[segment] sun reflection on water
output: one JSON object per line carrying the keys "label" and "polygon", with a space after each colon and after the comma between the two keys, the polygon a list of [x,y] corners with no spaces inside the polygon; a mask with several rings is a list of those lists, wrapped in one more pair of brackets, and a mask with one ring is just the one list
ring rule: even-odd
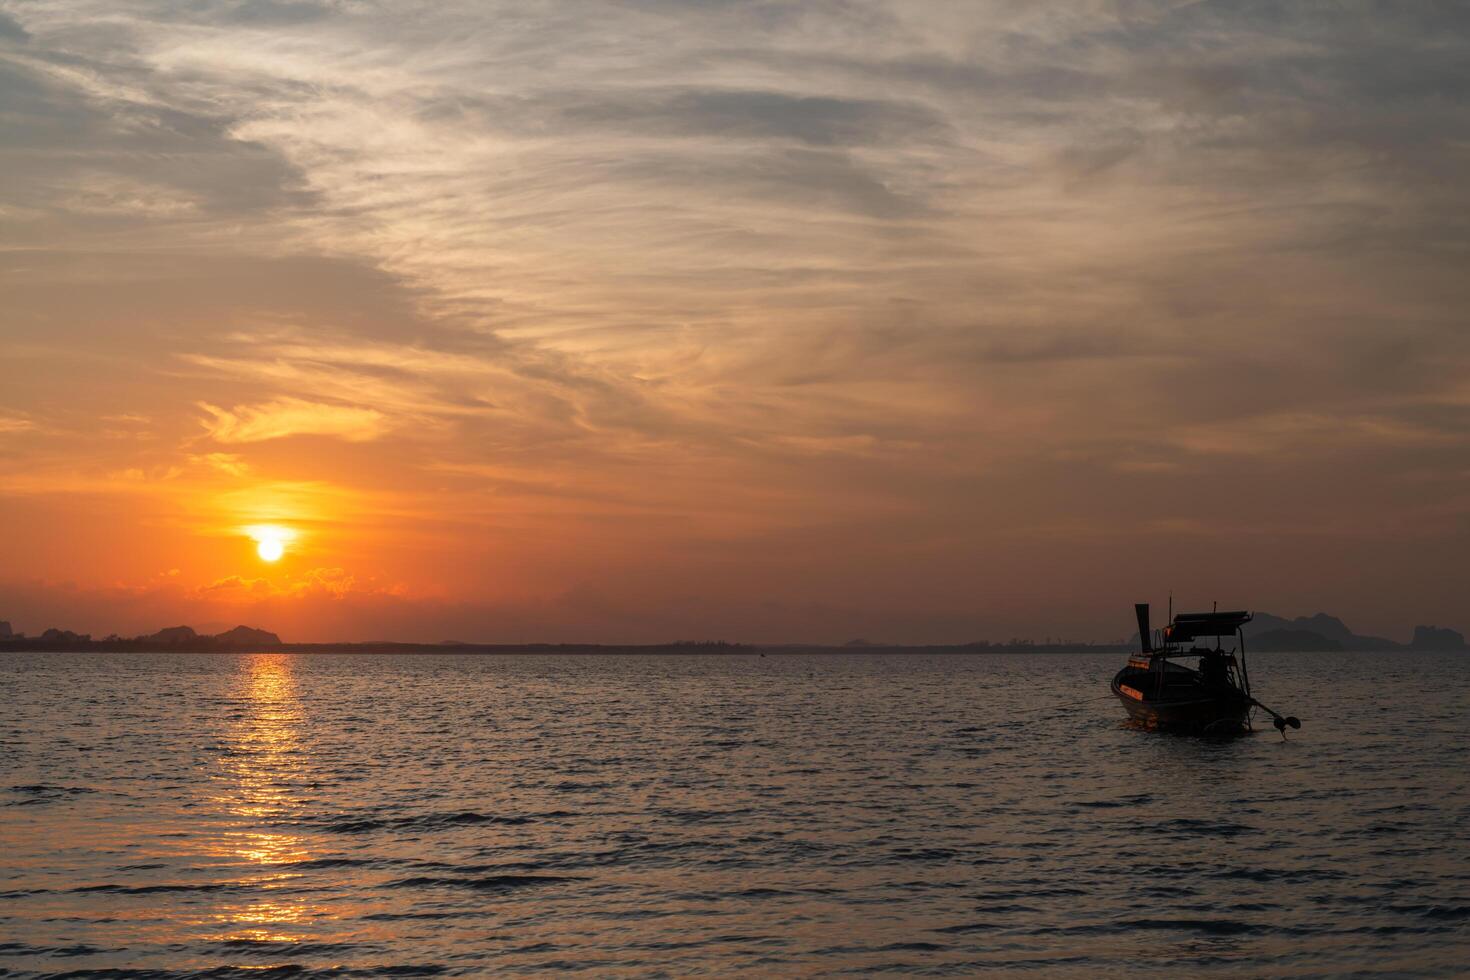
{"label": "sun reflection on water", "polygon": [[227,931],[211,934],[214,941],[296,943],[305,937],[287,930],[327,916],[325,910],[285,895],[263,896],[260,891],[281,892],[302,876],[287,867],[314,858],[307,837],[280,828],[305,806],[298,785],[308,766],[300,736],[304,715],[297,693],[292,660],[284,655],[255,655],[245,660],[227,738],[227,750],[221,757],[221,789],[212,800],[219,811],[234,817],[214,840],[211,856],[236,866],[245,865],[238,881],[255,894],[244,901],[216,906],[208,922]]}

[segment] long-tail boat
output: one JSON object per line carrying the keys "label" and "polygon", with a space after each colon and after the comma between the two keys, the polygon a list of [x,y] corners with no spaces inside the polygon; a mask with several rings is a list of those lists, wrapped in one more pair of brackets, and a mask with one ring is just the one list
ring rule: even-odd
{"label": "long-tail boat", "polygon": [[[1258,707],[1272,716],[1274,726],[1284,734],[1286,727],[1301,728],[1295,717],[1282,717],[1252,697],[1246,661],[1244,625],[1252,620],[1251,612],[1239,611],[1177,614],[1163,630],[1150,631],[1149,604],[1135,605],[1141,649],[1114,678],[1110,687],[1132,719],[1147,728],[1177,730],[1213,735],[1234,734],[1250,730],[1252,710]],[[1195,667],[1176,661],[1197,658]],[[1233,640],[1230,648],[1224,646],[1225,637]]]}

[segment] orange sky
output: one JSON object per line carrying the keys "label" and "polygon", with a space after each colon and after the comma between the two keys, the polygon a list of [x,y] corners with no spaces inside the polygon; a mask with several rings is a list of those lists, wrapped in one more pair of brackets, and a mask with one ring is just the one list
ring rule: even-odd
{"label": "orange sky", "polygon": [[[31,633],[54,625],[101,633],[251,623],[296,639],[927,641],[1127,635],[1136,599],[1341,615],[1356,629],[1404,639],[1416,622],[1470,628],[1464,597],[1470,483],[1467,300],[1470,21],[1462,12],[1348,4],[1333,14],[1174,3],[844,2],[825,4],[200,4],[0,2],[0,539],[0,617]],[[269,524],[293,533],[279,562],[261,561],[248,528]]]}

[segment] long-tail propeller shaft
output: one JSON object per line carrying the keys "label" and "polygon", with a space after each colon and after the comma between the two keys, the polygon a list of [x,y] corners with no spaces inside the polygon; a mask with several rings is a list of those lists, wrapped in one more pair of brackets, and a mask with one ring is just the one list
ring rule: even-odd
{"label": "long-tail propeller shaft", "polygon": [[1251,699],[1253,705],[1262,709],[1272,716],[1274,726],[1285,738],[1285,731],[1289,727],[1296,731],[1302,727],[1299,719],[1293,716],[1283,716],[1257,700]]}

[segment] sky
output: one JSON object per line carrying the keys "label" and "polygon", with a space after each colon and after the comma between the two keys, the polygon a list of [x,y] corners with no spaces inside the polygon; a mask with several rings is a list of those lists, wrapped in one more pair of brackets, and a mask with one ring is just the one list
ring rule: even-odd
{"label": "sky", "polygon": [[[248,622],[295,640],[957,642],[1018,637],[1113,640],[1131,633],[1134,601],[1340,615],[1355,629],[1402,639],[1420,622],[1470,629],[1470,274],[1470,7],[1460,3],[921,0],[433,0],[0,0],[0,597],[0,616],[18,629],[134,633],[182,623],[213,630]],[[259,557],[259,527],[287,537],[279,561]]]}

